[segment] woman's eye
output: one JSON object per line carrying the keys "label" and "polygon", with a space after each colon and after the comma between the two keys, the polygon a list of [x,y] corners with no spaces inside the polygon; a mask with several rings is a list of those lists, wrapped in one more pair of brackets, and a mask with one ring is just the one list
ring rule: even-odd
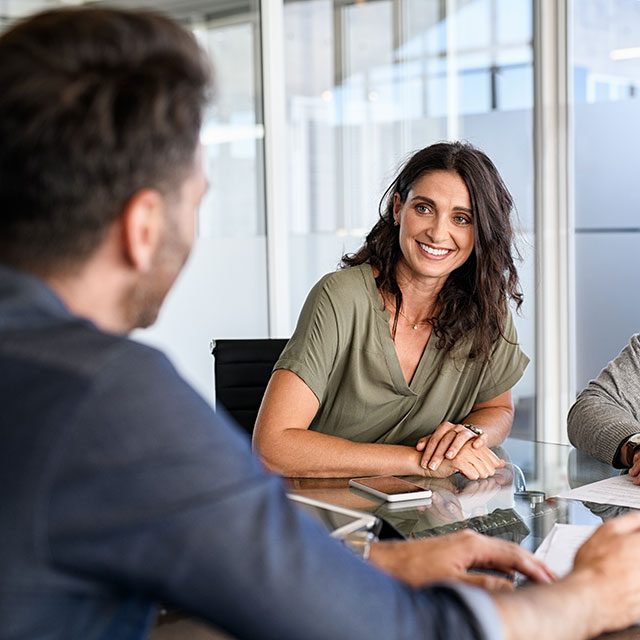
{"label": "woman's eye", "polygon": [[424,214],[428,213],[431,211],[429,206],[425,204],[420,204],[416,206],[416,209],[419,213]]}
{"label": "woman's eye", "polygon": [[465,216],[459,215],[454,217],[454,221],[456,224],[463,225],[467,225],[471,224],[471,220]]}

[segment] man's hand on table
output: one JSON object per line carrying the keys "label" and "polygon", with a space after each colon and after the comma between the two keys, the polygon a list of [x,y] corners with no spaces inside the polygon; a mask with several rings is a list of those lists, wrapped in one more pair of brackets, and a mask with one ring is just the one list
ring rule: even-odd
{"label": "man's hand on table", "polygon": [[[581,546],[576,555],[574,563],[574,570],[567,580],[583,581],[588,585],[598,585],[598,589],[590,589],[592,598],[597,603],[599,611],[598,622],[602,627],[597,631],[606,631],[635,624],[640,620],[640,579],[634,558],[640,545],[640,513],[633,513],[607,521]],[[585,597],[585,605],[590,600]]]}
{"label": "man's hand on table", "polygon": [[509,588],[513,586],[511,581],[497,576],[475,573],[468,573],[468,569],[490,569],[500,571],[506,574],[518,571],[534,582],[549,583],[555,578],[548,568],[527,551],[512,543],[481,535],[469,530],[465,530],[452,534],[428,539],[399,542],[382,542],[372,545],[369,560],[383,570],[413,587],[421,587],[428,583],[440,580],[461,580],[490,590]]}
{"label": "man's hand on table", "polygon": [[640,620],[640,576],[635,563],[635,555],[640,544],[640,513],[633,513],[605,522],[577,552],[572,573],[548,587],[534,587],[510,593],[501,592],[493,596],[499,611],[506,640],[520,640],[524,638],[543,638],[552,637],[561,640],[580,640],[597,636],[601,633],[625,628]]}

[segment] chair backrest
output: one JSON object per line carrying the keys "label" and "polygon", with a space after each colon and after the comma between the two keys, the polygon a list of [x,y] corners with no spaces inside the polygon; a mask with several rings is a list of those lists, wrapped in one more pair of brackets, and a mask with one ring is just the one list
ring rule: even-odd
{"label": "chair backrest", "polygon": [[216,404],[221,403],[234,420],[250,434],[252,433],[259,408],[274,365],[288,341],[287,339],[223,339],[212,341],[211,350],[214,360],[214,383]]}

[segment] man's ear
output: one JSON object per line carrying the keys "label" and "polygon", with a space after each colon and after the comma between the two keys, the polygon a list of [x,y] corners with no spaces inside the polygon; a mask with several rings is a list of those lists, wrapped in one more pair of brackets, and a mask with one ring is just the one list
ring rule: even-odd
{"label": "man's ear", "polygon": [[153,189],[145,189],[136,193],[128,202],[122,214],[122,244],[124,257],[134,268],[141,272],[148,272],[151,268],[154,256],[164,228],[164,199],[161,193]]}

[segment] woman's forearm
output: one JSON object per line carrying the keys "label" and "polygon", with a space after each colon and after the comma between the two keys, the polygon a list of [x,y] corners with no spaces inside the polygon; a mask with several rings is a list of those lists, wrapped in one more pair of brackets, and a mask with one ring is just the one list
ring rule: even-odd
{"label": "woman's forearm", "polygon": [[266,391],[257,419],[253,437],[254,446],[266,465],[272,470],[289,477],[347,477],[389,474],[404,475],[421,474],[420,454],[411,446],[359,443],[335,436],[308,430],[319,407],[318,399],[304,382],[295,373],[285,370],[277,370],[272,376]]}
{"label": "woman's forearm", "polygon": [[419,466],[420,454],[413,447],[400,445],[377,444],[352,442],[343,438],[302,429],[291,428],[283,430],[263,444],[256,442],[256,448],[265,463],[271,470],[289,477],[348,477],[391,474],[400,475],[422,474],[423,470]]}

